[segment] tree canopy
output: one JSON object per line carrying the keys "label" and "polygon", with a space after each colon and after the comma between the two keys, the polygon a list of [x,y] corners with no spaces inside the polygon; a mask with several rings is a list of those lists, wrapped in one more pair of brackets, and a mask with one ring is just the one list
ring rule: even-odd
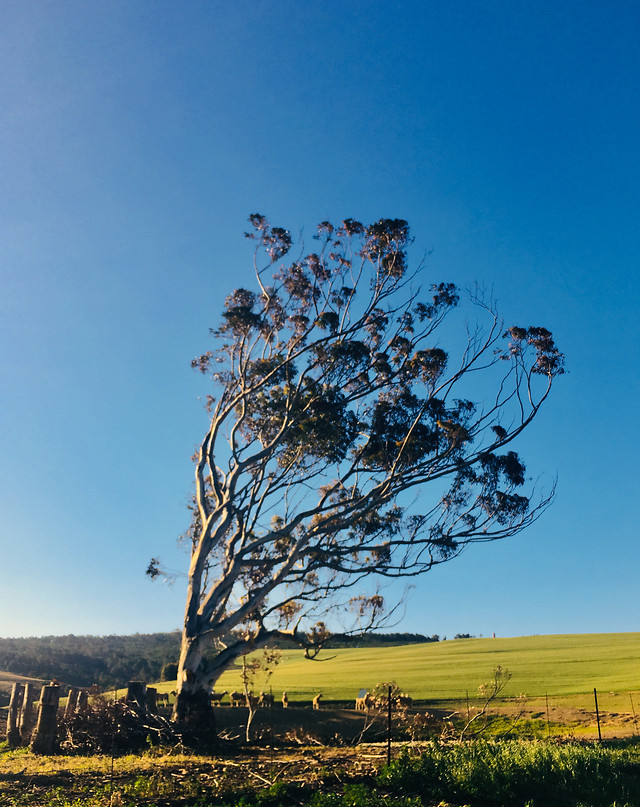
{"label": "tree canopy", "polygon": [[[554,494],[535,499],[527,486],[524,462],[508,445],[532,422],[565,364],[550,332],[542,327],[504,326],[491,302],[476,294],[469,299],[478,323],[454,328],[448,319],[460,303],[461,292],[447,281],[422,288],[423,264],[411,270],[407,251],[412,241],[406,220],[384,218],[368,226],[349,218],[337,227],[326,221],[319,225],[312,252],[300,246],[298,258],[286,260],[294,247],[290,233],[255,213],[251,218],[256,288],[239,288],[227,297],[219,326],[211,331],[215,347],[194,360],[193,367],[211,378],[214,393],[206,400],[211,422],[196,457],[196,486],[190,530],[191,564],[179,673],[178,717],[188,716],[191,699],[201,697],[234,658],[284,632],[308,644],[321,644],[327,633],[326,615],[338,602],[349,608],[362,629],[375,623],[385,604],[370,582],[382,578],[413,577],[455,557],[470,542],[503,539],[535,521]],[[240,628],[231,644],[221,639]]]}

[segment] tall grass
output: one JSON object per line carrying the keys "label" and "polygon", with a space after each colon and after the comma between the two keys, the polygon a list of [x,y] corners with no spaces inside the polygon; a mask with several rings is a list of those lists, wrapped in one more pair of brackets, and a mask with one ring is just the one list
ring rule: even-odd
{"label": "tall grass", "polygon": [[543,742],[504,741],[500,742],[480,742],[446,747],[432,742],[417,758],[405,753],[384,770],[380,777],[381,783],[400,795],[421,795],[426,803],[437,803],[439,799],[456,803],[479,803],[504,807],[521,807],[525,805],[556,805],[566,807],[608,807],[612,805],[640,805],[640,746],[614,749],[593,745],[570,745],[556,746]]}

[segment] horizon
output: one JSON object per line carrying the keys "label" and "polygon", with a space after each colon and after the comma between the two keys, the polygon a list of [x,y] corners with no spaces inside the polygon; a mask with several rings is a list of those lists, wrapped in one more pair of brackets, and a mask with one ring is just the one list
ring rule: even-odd
{"label": "horizon", "polygon": [[[537,637],[544,638],[570,636],[595,636],[625,634],[640,634],[640,631],[616,631],[543,634],[539,633],[506,635],[486,635],[482,634],[458,637],[454,635],[450,636],[444,634],[431,634],[431,636],[412,631],[390,631],[388,634],[382,631],[374,631],[370,633],[356,634],[351,637],[355,640],[364,635],[374,636],[395,634],[421,636],[428,641],[419,643],[435,643],[445,641],[464,641],[484,639],[494,640],[501,639],[536,638]],[[158,634],[163,635],[176,633],[181,634],[181,628],[176,628],[172,630],[163,630],[148,632],[136,632],[124,634],[115,633],[107,634],[57,634],[18,636],[0,636],[0,640],[23,639],[78,638],[124,638],[132,636],[149,636]],[[430,638],[435,635],[439,637],[436,641]],[[290,648],[294,650],[299,648]]]}

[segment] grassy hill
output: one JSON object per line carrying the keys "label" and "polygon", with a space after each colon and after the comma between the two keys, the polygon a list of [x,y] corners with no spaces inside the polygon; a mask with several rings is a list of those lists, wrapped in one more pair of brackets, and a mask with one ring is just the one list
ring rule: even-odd
{"label": "grassy hill", "polygon": [[[512,677],[505,695],[514,697],[524,692],[528,697],[591,695],[595,686],[599,692],[627,692],[640,690],[640,633],[539,636],[509,638],[463,639],[391,646],[327,649],[314,661],[305,660],[300,649],[282,650],[282,658],[268,682],[262,674],[256,677],[254,690],[271,688],[278,694],[286,690],[292,700],[308,701],[322,691],[326,700],[352,700],[360,688],[370,689],[379,682],[393,680],[415,698],[430,701],[463,699],[476,694],[479,685],[491,679],[493,669],[498,665],[511,671]],[[86,686],[99,679],[95,667],[114,663],[101,682],[106,689],[116,683],[121,687],[129,680],[157,681],[162,660],[176,660],[179,641],[178,634],[155,634],[147,636],[116,637],[51,637],[46,640],[0,640],[0,648],[12,649],[16,663],[21,659],[16,653],[22,641],[31,654],[27,669],[18,669],[19,664],[0,663],[9,673],[0,675],[0,697],[9,691],[17,672],[32,677],[51,678]],[[236,668],[224,674],[217,686],[218,690],[241,689],[240,669]],[[161,689],[175,689],[175,682],[161,685]]]}
{"label": "grassy hill", "polygon": [[[491,679],[493,669],[498,665],[511,671],[512,678],[505,692],[506,696],[515,697],[522,693],[530,697],[559,696],[592,693],[594,686],[600,691],[628,692],[640,689],[640,633],[536,636],[502,639],[467,639],[383,648],[350,648],[324,651],[316,661],[305,660],[299,650],[283,650],[281,660],[268,682],[262,673],[255,678],[254,690],[273,688],[274,694],[286,690],[292,700],[308,700],[318,692],[323,692],[326,700],[352,700],[360,688],[371,689],[376,683],[393,680],[415,698],[430,700],[457,700],[476,693],[479,685]],[[240,668],[226,672],[215,687],[219,690],[241,689]],[[165,684],[161,688],[172,689],[175,684]]]}

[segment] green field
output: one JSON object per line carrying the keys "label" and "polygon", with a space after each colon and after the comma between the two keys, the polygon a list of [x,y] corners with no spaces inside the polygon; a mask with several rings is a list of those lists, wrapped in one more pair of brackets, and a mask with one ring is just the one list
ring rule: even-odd
{"label": "green field", "polygon": [[[511,638],[451,640],[435,643],[379,648],[324,650],[316,661],[305,660],[300,650],[285,650],[269,681],[262,674],[256,677],[253,688],[257,691],[271,687],[275,695],[286,689],[291,700],[307,700],[320,691],[326,700],[351,700],[360,688],[372,689],[379,682],[394,680],[415,699],[434,700],[457,700],[476,693],[478,686],[491,679],[492,671],[498,665],[511,671],[512,677],[504,696],[515,697],[522,693],[529,697],[578,695],[592,693],[594,687],[603,692],[628,692],[640,689],[640,633],[556,635]],[[224,674],[216,686],[217,690],[241,689],[240,670],[236,668]],[[171,689],[174,685],[168,684],[162,688]]]}

